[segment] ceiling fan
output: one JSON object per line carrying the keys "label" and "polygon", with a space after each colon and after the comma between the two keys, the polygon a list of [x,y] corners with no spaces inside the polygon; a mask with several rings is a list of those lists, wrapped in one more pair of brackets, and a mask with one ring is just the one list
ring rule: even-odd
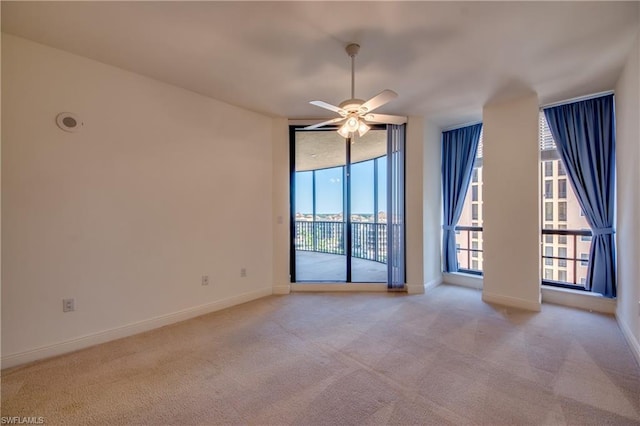
{"label": "ceiling fan", "polygon": [[367,101],[355,98],[355,78],[354,74],[355,58],[361,47],[357,44],[353,43],[346,46],[346,51],[351,59],[351,99],[345,100],[337,106],[321,101],[311,101],[310,103],[316,106],[338,113],[340,117],[305,127],[304,130],[312,130],[327,125],[339,123],[344,121],[344,124],[339,128],[338,133],[344,138],[352,137],[357,133],[360,137],[369,132],[370,126],[366,123],[401,124],[406,123],[408,117],[371,113],[376,109],[396,98],[398,95],[394,91],[386,89]]}

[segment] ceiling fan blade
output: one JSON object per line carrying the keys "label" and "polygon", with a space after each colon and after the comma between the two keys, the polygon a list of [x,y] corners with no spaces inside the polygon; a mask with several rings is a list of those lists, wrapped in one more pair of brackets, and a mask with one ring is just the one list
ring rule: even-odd
{"label": "ceiling fan blade", "polygon": [[339,107],[334,105],[332,105],[323,101],[310,101],[310,104],[332,111],[336,112],[342,115],[346,115],[347,113],[346,111]]}
{"label": "ceiling fan blade", "polygon": [[407,122],[407,116],[400,116],[381,114],[367,114],[362,117],[367,121],[375,123],[396,124],[403,124]]}
{"label": "ceiling fan blade", "polygon": [[339,122],[345,120],[345,118],[344,117],[341,117],[337,118],[319,123],[305,127],[304,126],[303,130],[311,130],[327,125]]}
{"label": "ceiling fan blade", "polygon": [[394,91],[387,89],[381,92],[361,105],[359,109],[361,113],[368,113],[389,102],[394,99],[398,96]]}

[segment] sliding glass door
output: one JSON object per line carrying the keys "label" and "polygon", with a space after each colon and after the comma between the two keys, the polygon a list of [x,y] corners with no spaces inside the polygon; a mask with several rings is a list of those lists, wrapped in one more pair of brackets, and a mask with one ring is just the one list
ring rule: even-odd
{"label": "sliding glass door", "polygon": [[334,131],[317,130],[308,132],[295,131],[294,152],[294,167],[292,191],[293,196],[294,215],[293,219],[294,227],[293,237],[295,250],[292,262],[296,281],[305,282],[347,282],[347,272],[345,206],[346,150],[345,140]]}
{"label": "sliding glass door", "polygon": [[[389,131],[383,126],[371,130],[365,136],[352,139],[343,139],[334,129],[306,131],[291,127],[291,196],[292,216],[291,275],[293,282],[351,283],[386,283],[390,280],[388,256],[390,245],[388,227],[389,218],[387,207],[392,192],[388,190],[390,181],[388,171],[394,157],[387,154],[390,148]],[[401,242],[403,251],[404,237],[398,239],[396,231],[394,242]],[[404,261],[404,256],[399,260],[395,258],[394,265]],[[395,281],[401,281],[396,268]],[[394,250],[399,250],[400,245],[396,244]]]}

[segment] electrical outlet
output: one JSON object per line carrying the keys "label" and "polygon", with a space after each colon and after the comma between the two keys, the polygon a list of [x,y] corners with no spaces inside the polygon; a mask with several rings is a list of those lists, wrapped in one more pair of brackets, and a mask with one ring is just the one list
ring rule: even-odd
{"label": "electrical outlet", "polygon": [[201,282],[202,286],[208,286],[209,284],[209,277],[208,275],[204,275],[203,277],[202,275],[202,280]]}
{"label": "electrical outlet", "polygon": [[241,268],[240,272],[240,276],[242,277],[246,277],[247,276],[247,272],[246,268]]}
{"label": "electrical outlet", "polygon": [[75,310],[75,306],[74,299],[72,298],[68,299],[63,299],[63,312],[71,312]]}

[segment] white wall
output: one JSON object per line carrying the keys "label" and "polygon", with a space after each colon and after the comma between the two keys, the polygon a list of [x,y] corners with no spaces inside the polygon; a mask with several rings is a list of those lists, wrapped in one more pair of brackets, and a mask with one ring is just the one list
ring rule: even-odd
{"label": "white wall", "polygon": [[423,243],[424,251],[423,256],[425,286],[429,288],[441,283],[443,278],[441,257],[442,221],[441,168],[441,128],[425,119],[424,126],[423,184]]}
{"label": "white wall", "polygon": [[536,93],[522,95],[516,99],[498,101],[485,105],[483,109],[483,241],[484,259],[483,300],[531,310],[540,310],[540,290],[539,253],[540,239],[538,187],[539,183],[538,116],[538,101]]}
{"label": "white wall", "polygon": [[639,83],[640,69],[639,65],[640,35],[636,45],[628,60],[615,88],[616,129],[617,145],[617,251],[618,269],[617,315],[619,322],[631,345],[640,363],[640,272],[640,201],[640,87]]}
{"label": "white wall", "polygon": [[[3,367],[124,335],[272,293],[272,154],[273,120],[139,75],[5,34],[2,38],[2,192],[3,202],[2,228],[2,345]],[[77,133],[66,133],[56,127],[55,116],[62,111],[72,111],[82,118],[85,126]],[[62,298],[76,299],[76,312],[62,313]],[[201,286],[201,275],[210,275],[210,286]],[[247,277],[240,278],[240,268],[247,268]]]}

